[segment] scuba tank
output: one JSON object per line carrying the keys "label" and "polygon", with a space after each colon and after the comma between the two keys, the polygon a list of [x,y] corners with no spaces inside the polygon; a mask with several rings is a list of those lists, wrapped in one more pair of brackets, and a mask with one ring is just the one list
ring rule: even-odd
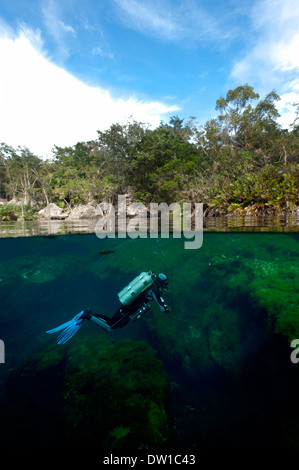
{"label": "scuba tank", "polygon": [[119,292],[118,295],[120,301],[124,306],[128,306],[134,302],[141,293],[150,287],[153,283],[152,272],[142,272],[135,278],[131,282],[131,283]]}

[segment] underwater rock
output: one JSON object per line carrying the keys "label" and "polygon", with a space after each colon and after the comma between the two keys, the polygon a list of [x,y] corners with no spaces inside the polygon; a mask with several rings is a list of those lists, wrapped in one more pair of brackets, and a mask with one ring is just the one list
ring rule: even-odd
{"label": "underwater rock", "polygon": [[54,273],[47,272],[43,271],[41,271],[38,269],[39,270],[23,273],[23,278],[28,280],[33,283],[40,284],[51,281],[55,279],[55,277]]}
{"label": "underwater rock", "polygon": [[[145,343],[128,340],[114,342],[107,336],[99,334],[76,338],[65,347],[52,346],[26,361],[11,371],[5,400],[1,407],[1,417],[10,424],[10,433],[3,437],[2,447],[11,448],[27,448],[52,447],[109,449],[152,449],[163,448],[169,441],[169,431],[165,404],[168,387],[167,379],[162,364],[155,356],[155,351]],[[38,429],[42,422],[42,430]]]}
{"label": "underwater rock", "polygon": [[287,245],[282,237],[274,237],[263,235],[258,244],[245,246],[238,245],[243,256],[235,253],[229,256],[217,255],[211,259],[211,271],[217,283],[221,280],[227,288],[226,296],[221,299],[222,304],[235,298],[246,296],[248,300],[248,304],[258,317],[257,321],[261,324],[266,321],[268,334],[279,333],[291,340],[299,337],[299,246],[296,240],[289,237]]}
{"label": "underwater rock", "polygon": [[68,255],[62,256],[40,257],[39,258],[36,263],[28,270],[22,270],[22,276],[25,281],[35,284],[40,284],[48,282],[57,279],[62,276],[66,277],[72,273],[72,269],[76,264],[78,258]]}
{"label": "underwater rock", "polygon": [[0,411],[2,424],[0,428],[0,448],[9,449],[15,449],[40,448],[47,447],[48,443],[50,447],[60,447],[62,441],[61,429],[63,425],[63,418],[61,404],[61,394],[64,372],[64,349],[52,347],[44,349],[41,353],[29,358],[25,362],[11,370],[7,382],[3,388],[0,404]]}
{"label": "underwater rock", "polygon": [[263,237],[233,235],[216,238],[209,234],[205,239],[202,250],[192,254],[192,260],[187,252],[176,273],[173,268],[171,258],[165,256],[166,265],[170,267],[169,291],[165,296],[170,305],[171,310],[168,316],[163,316],[154,308],[153,318],[145,319],[152,334],[156,337],[164,359],[174,365],[179,361],[185,371],[193,375],[207,372],[211,373],[215,367],[234,374],[240,372],[250,360],[254,358],[265,341],[276,333],[281,333],[288,339],[299,338],[299,243],[295,240],[282,238],[264,234]]}
{"label": "underwater rock", "polygon": [[[183,240],[168,240],[167,246],[159,240],[125,240],[121,248],[117,250],[117,256],[101,258],[87,265],[86,269],[102,280],[113,277],[117,282],[121,279],[129,282],[137,273],[146,269],[152,269],[156,272],[165,271],[169,277],[169,289],[165,294],[165,299],[170,307],[170,313],[166,315],[162,314],[153,303],[152,312],[142,319],[149,331],[154,344],[159,344],[159,350],[165,362],[176,367],[179,363],[190,375],[213,369],[215,365],[229,372],[239,372],[243,359],[242,344],[241,340],[249,342],[251,331],[256,326],[251,322],[248,326],[242,321],[243,309],[233,308],[228,304],[243,291],[247,292],[248,284],[247,274],[243,272],[243,264],[239,254],[232,256],[231,246],[217,246],[214,241],[214,237],[208,237],[202,251],[183,250]],[[230,280],[239,286],[235,289],[235,285],[228,286]],[[225,251],[231,251],[229,256]]]}
{"label": "underwater rock", "polygon": [[299,281],[299,266],[294,265],[294,261],[284,261],[276,260],[270,261],[254,260],[248,264],[254,275],[254,278],[248,287],[253,300],[259,307],[264,309],[275,324],[275,331],[284,335],[290,340],[299,337],[299,293],[298,289]]}
{"label": "underwater rock", "polygon": [[105,336],[94,335],[83,342],[73,343],[68,355],[66,370],[64,397],[64,406],[67,417],[66,422],[66,432],[70,440],[81,445],[83,432],[87,446],[93,447],[117,449],[132,448],[139,449],[162,448],[168,439],[168,430],[167,417],[164,406],[166,397],[167,381],[162,364],[155,356],[154,351],[144,342],[138,342],[127,340],[115,343]]}
{"label": "underwater rock", "polygon": [[80,265],[78,260],[82,259],[78,256],[67,255],[53,256],[30,255],[12,259],[8,262],[0,262],[0,286],[7,286],[19,280],[36,284],[40,284],[48,282],[63,276],[67,276],[71,274],[74,266]]}
{"label": "underwater rock", "polygon": [[[128,283],[140,272],[146,270],[152,270],[158,273],[164,270],[170,278],[169,288],[164,297],[171,309],[169,315],[162,314],[153,302],[152,312],[141,320],[148,328],[155,344],[159,344],[159,350],[167,363],[171,362],[176,367],[178,361],[183,363],[189,372],[194,366],[196,370],[202,367],[210,367],[212,362],[207,349],[208,340],[207,335],[201,324],[202,312],[207,303],[205,289],[201,286],[205,276],[205,272],[208,262],[204,256],[195,256],[192,250],[183,250],[183,240],[170,240],[166,246],[161,240],[153,240],[147,239],[141,240],[127,239],[122,242],[121,248],[117,250],[117,256],[101,257],[95,261],[86,265],[86,269],[94,274],[99,280],[113,279],[119,287],[120,282]],[[200,337],[196,337],[195,331],[200,332]],[[115,298],[119,291],[115,290]]]}

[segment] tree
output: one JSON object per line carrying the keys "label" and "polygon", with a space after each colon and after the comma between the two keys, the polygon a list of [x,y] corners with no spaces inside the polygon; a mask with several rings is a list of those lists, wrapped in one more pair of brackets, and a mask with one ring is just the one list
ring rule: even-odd
{"label": "tree", "polygon": [[1,167],[2,171],[1,172],[1,191],[3,195],[4,193],[6,198],[11,198],[15,199],[17,194],[17,182],[14,180],[11,169],[11,159],[15,152],[13,148],[4,143],[1,143],[0,149]]}
{"label": "tree", "polygon": [[132,179],[131,179],[137,198],[144,202],[148,202],[154,199],[158,201],[168,202],[175,199],[181,199],[189,183],[191,176],[196,170],[198,152],[196,146],[192,143],[189,140],[192,133],[189,124],[183,127],[183,120],[174,117],[170,119],[170,124],[161,123],[159,127],[147,133],[139,144],[138,149],[131,160]]}
{"label": "tree", "polygon": [[37,201],[40,188],[38,184],[38,179],[36,173],[40,167],[42,160],[38,157],[31,153],[29,149],[20,147],[16,150],[5,144],[1,144],[0,155],[1,155],[2,167],[4,167],[6,174],[6,184],[5,182],[6,193],[9,198],[16,199],[21,199],[23,206],[28,204],[31,206]]}
{"label": "tree", "polygon": [[54,147],[52,161],[43,161],[25,148],[14,149],[6,144],[0,144],[0,197],[30,205],[62,201],[69,206],[92,201],[100,202],[104,199],[114,203],[117,195],[129,190],[135,199],[146,203],[183,201],[204,202],[206,210],[212,210],[216,213],[243,210],[263,211],[268,210],[291,210],[299,203],[298,194],[299,126],[298,122],[299,105],[296,103],[297,115],[290,129],[281,129],[277,122],[278,112],[275,105],[279,97],[274,90],[261,99],[251,86],[245,84],[227,92],[226,96],[219,98],[216,103],[217,116],[198,126],[193,117],[186,121],[178,116],[172,116],[167,123],[161,122],[159,126],[152,130],[142,123],[131,120],[124,124],[114,123],[106,131],[98,131],[98,138],[94,141],[80,142],[70,147]]}
{"label": "tree", "polygon": [[251,110],[251,106],[250,101],[260,98],[258,94],[254,92],[253,87],[251,87],[247,84],[245,84],[227,92],[226,98],[220,97],[216,102],[216,107],[215,109],[220,111],[220,115],[218,119],[223,125],[223,144],[227,144],[231,139],[235,139],[235,143],[240,133],[240,127],[244,122],[244,118]]}
{"label": "tree", "polygon": [[136,153],[140,143],[149,131],[143,123],[132,121],[125,124],[112,124],[109,129],[105,131],[98,131],[98,141],[97,139],[98,148],[102,155],[107,173],[110,174],[112,179],[116,185],[118,185],[120,192],[124,191],[127,186],[131,184],[132,172],[131,163]]}
{"label": "tree", "polygon": [[280,98],[275,91],[268,93],[264,99],[258,101],[254,107],[253,102],[259,99],[259,96],[250,85],[245,84],[227,92],[226,98],[221,97],[216,102],[216,110],[220,111],[219,115],[215,120],[208,121],[200,138],[197,134],[198,141],[206,152],[212,147],[216,153],[222,152],[226,149],[231,149],[230,154],[237,158],[240,151],[248,151],[252,153],[254,159],[254,163],[258,166],[277,161],[281,158],[281,153],[283,148],[280,139],[282,136],[282,131],[276,120],[279,115],[274,103]]}

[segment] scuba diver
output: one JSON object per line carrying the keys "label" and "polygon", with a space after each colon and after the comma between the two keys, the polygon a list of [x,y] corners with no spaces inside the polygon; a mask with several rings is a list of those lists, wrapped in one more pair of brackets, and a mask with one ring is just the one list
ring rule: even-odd
{"label": "scuba diver", "polygon": [[168,289],[168,276],[162,273],[157,275],[151,271],[140,273],[132,282],[117,294],[122,305],[111,318],[101,314],[94,313],[90,310],[86,310],[82,311],[71,320],[53,329],[45,332],[49,334],[55,333],[61,330],[65,330],[57,337],[57,344],[64,344],[75,335],[82,325],[84,320],[89,320],[93,322],[98,326],[108,332],[110,332],[117,328],[121,328],[128,324],[130,320],[134,322],[137,320],[151,309],[149,302],[154,300],[161,312],[168,313],[169,309],[161,295],[162,292]]}

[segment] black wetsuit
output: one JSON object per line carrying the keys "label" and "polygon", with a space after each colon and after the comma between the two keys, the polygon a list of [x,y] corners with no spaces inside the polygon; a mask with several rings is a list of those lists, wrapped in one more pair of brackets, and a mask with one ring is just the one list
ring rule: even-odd
{"label": "black wetsuit", "polygon": [[111,318],[107,316],[101,314],[93,313],[89,310],[85,310],[83,318],[91,320],[93,316],[103,321],[112,329],[121,328],[128,324],[129,320],[134,321],[138,320],[141,316],[150,310],[149,302],[152,300],[155,300],[161,312],[169,312],[169,307],[165,303],[160,293],[161,287],[156,279],[153,284],[147,289],[139,295],[139,296],[133,303],[128,306],[121,306],[115,313]]}

